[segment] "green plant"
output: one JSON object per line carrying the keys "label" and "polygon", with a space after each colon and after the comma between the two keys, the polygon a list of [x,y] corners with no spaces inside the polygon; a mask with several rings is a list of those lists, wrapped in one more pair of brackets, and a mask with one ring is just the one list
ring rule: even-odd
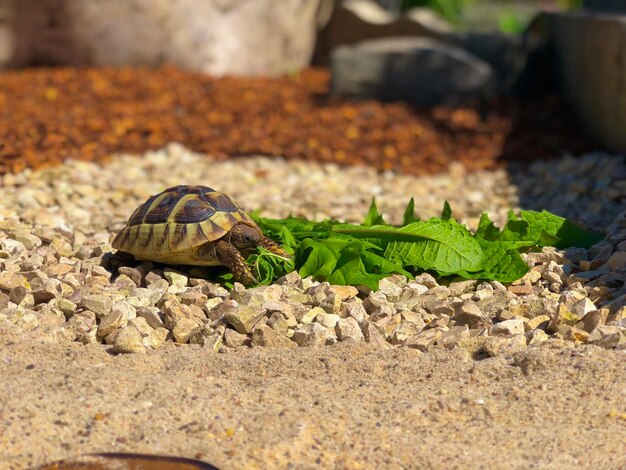
{"label": "green plant", "polygon": [[[498,229],[486,214],[482,214],[477,231],[473,233],[453,219],[450,207],[446,202],[440,217],[420,221],[414,214],[414,202],[412,198],[404,213],[402,225],[398,227],[387,224],[373,201],[363,224],[346,224],[330,219],[318,222],[300,218],[272,219],[251,215],[266,234],[282,244],[295,259],[286,259],[263,250],[247,260],[254,268],[260,284],[268,284],[290,271],[297,270],[301,276],[310,276],[336,284],[364,285],[376,290],[380,279],[394,273],[400,273],[410,277],[419,272],[429,271],[438,276],[460,276],[466,278],[511,282],[521,278],[529,269],[520,255],[520,251],[538,249],[544,246],[563,248],[574,246],[588,248],[603,237],[586,232],[566,219],[547,212],[521,211],[519,217],[511,213],[503,229]],[[222,280],[231,281],[227,274]]]}
{"label": "green plant", "polygon": [[517,34],[521,33],[526,29],[526,25],[516,14],[512,12],[508,12],[499,16],[498,21],[498,28],[502,33],[509,34]]}
{"label": "green plant", "polygon": [[418,7],[427,7],[438,13],[450,23],[456,23],[459,21],[463,8],[473,1],[471,0],[401,0],[400,9],[401,11],[405,11],[411,8]]}

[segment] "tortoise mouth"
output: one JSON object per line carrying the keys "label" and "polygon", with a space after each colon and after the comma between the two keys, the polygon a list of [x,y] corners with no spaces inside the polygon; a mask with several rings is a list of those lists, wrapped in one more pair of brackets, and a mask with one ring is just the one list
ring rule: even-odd
{"label": "tortoise mouth", "polygon": [[246,247],[238,250],[242,253],[243,257],[247,257],[253,254],[257,253],[257,251],[258,251],[256,246],[249,246],[251,247]]}

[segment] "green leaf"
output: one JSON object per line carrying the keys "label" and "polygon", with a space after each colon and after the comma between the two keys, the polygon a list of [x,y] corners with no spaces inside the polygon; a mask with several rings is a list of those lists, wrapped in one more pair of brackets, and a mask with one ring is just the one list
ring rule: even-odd
{"label": "green leaf", "polygon": [[493,280],[501,282],[512,282],[520,278],[528,272],[529,268],[516,250],[507,248],[506,244],[488,241],[479,239],[485,258],[485,265],[483,269],[475,272],[469,272],[465,271],[457,273],[467,278]]}
{"label": "green leaf", "polygon": [[383,218],[381,213],[378,210],[376,205],[375,198],[373,198],[367,215],[362,225],[364,226],[383,225],[387,225]]}
{"label": "green leaf", "polygon": [[338,239],[325,239],[321,240],[305,239],[301,244],[299,252],[297,256],[298,264],[300,264],[299,274],[303,277],[310,275],[317,279],[326,279],[330,277],[336,266],[342,249],[346,248],[350,244],[350,240]]}
{"label": "green leaf", "polygon": [[501,232],[494,224],[486,213],[482,213],[479,222],[476,232],[476,236],[484,240],[491,241],[496,241],[500,240]]}
{"label": "green leaf", "polygon": [[257,285],[269,285],[276,279],[294,270],[295,269],[294,260],[280,256],[260,246],[257,254],[252,255],[245,261],[250,265],[257,280]]}
{"label": "green leaf", "polygon": [[299,273],[303,278],[310,275],[316,279],[342,285],[364,285],[374,289],[378,289],[378,281],[382,278],[394,273],[399,273],[411,276],[401,266],[390,262],[384,258],[370,250],[374,249],[379,250],[376,246],[363,241],[346,238],[328,238],[321,240],[305,239],[302,243],[297,259],[302,263]]}
{"label": "green leaf", "polygon": [[278,235],[282,243],[283,248],[290,254],[293,255],[298,244],[295,238],[287,226],[283,226],[280,231]]}
{"label": "green leaf", "polygon": [[546,211],[539,212],[523,210],[520,217],[529,224],[529,237],[537,239],[541,246],[546,246],[551,245],[557,248],[565,248],[575,246],[587,249],[604,238],[602,235],[587,232],[565,218],[556,215]]}
{"label": "green leaf", "polygon": [[394,263],[404,266],[435,270],[441,274],[453,273],[459,270],[476,271],[483,268],[484,261],[481,247],[466,227],[459,224],[453,220],[433,219],[426,221],[415,222],[404,227],[399,228],[384,226],[361,227],[348,225],[338,225],[333,228],[333,232],[365,239],[383,249],[385,258]]}
{"label": "green leaf", "polygon": [[402,226],[405,226],[411,223],[416,222],[421,220],[417,217],[415,217],[415,204],[414,199],[412,196],[403,214],[403,219]]}
{"label": "green leaf", "polygon": [[379,280],[395,272],[404,271],[400,268],[393,269],[391,272],[384,272],[374,273],[369,271],[364,263],[362,255],[366,253],[373,254],[370,252],[362,251],[353,246],[347,246],[342,250],[333,273],[326,280],[332,284],[347,285],[364,285],[374,290],[378,288],[378,284]]}
{"label": "green leaf", "polygon": [[444,220],[450,220],[452,216],[452,211],[450,206],[447,200],[445,202],[444,200],[444,205],[442,211],[441,219]]}
{"label": "green leaf", "polygon": [[[261,284],[267,284],[295,268],[303,276],[311,275],[318,279],[338,284],[364,285],[374,289],[381,278],[393,273],[400,273],[410,277],[416,271],[428,270],[440,276],[457,275],[475,279],[487,279],[510,282],[520,278],[529,270],[519,253],[520,249],[535,249],[549,245],[558,247],[579,246],[588,248],[602,238],[584,231],[566,219],[547,212],[522,211],[518,217],[511,211],[505,225],[500,231],[486,214],[482,214],[475,235],[453,219],[450,205],[445,201],[441,217],[420,222],[415,216],[415,202],[411,198],[404,212],[402,227],[394,227],[385,223],[373,200],[363,225],[346,224],[330,219],[318,222],[291,216],[285,219],[271,219],[260,217],[256,212],[251,215],[267,236],[282,244],[287,252],[295,255],[295,260],[288,260],[262,249],[248,260]],[[222,281],[232,286],[232,275],[222,275]]]}

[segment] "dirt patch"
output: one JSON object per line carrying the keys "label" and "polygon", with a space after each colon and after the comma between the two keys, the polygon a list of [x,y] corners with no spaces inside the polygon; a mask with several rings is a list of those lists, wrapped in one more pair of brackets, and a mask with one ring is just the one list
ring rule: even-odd
{"label": "dirt patch", "polygon": [[521,354],[474,361],[463,350],[427,353],[401,348],[383,352],[366,345],[340,344],[332,347],[285,350],[248,350],[229,355],[187,346],[141,355],[110,356],[101,346],[41,344],[25,337],[0,332],[0,360],[2,364],[0,418],[4,425],[0,435],[0,467],[21,468],[86,452],[142,452],[200,458],[221,468],[530,468],[617,468],[626,464],[623,449],[626,427],[624,352],[556,343],[530,349]]}

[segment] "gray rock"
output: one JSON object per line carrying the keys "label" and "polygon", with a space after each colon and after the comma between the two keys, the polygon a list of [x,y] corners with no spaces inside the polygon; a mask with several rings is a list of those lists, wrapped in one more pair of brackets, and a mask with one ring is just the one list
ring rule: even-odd
{"label": "gray rock", "polygon": [[188,282],[188,277],[178,271],[174,270],[170,268],[166,268],[163,273],[164,277],[168,282],[170,286],[176,285],[182,287],[186,287]]}
{"label": "gray rock", "polygon": [[150,349],[157,350],[161,348],[166,340],[169,333],[168,329],[161,327],[157,327],[159,328],[154,329],[146,336],[144,336],[142,342],[145,347]]}
{"label": "gray rock", "polygon": [[35,278],[30,283],[35,304],[46,303],[53,299],[60,296],[60,292],[56,287],[60,285],[60,281],[46,278]]}
{"label": "gray rock", "polygon": [[385,338],[388,339],[389,337],[402,321],[402,316],[399,314],[395,314],[391,316],[381,317],[376,318],[373,322],[379,329]]}
{"label": "gray rock", "polygon": [[18,320],[16,324],[26,331],[31,331],[39,326],[39,321],[38,317],[35,312],[27,312],[23,314],[21,318]]}
{"label": "gray rock", "polygon": [[339,313],[341,309],[342,301],[341,297],[336,294],[332,293],[319,303],[319,307],[325,311],[330,314],[335,314],[335,315]]}
{"label": "gray rock", "polygon": [[192,336],[200,330],[201,326],[195,321],[189,318],[182,318],[177,321],[173,327],[172,332],[175,341],[179,343],[187,343]]}
{"label": "gray rock", "polygon": [[143,277],[145,273],[142,268],[136,267],[121,266],[117,269],[119,273],[127,276],[134,282],[137,287],[141,287]]}
{"label": "gray rock", "polygon": [[150,326],[154,329],[163,328],[165,327],[163,320],[163,315],[160,310],[156,307],[141,307],[136,309],[136,313],[137,317],[144,318],[148,324]]}
{"label": "gray rock", "polygon": [[[394,281],[396,279],[390,278],[384,278],[379,281],[379,285],[378,292],[383,293],[389,302],[396,302],[400,297],[403,291],[403,287]],[[406,285],[406,279],[404,283]]]}
{"label": "gray rock", "polygon": [[335,327],[335,332],[337,336],[340,341],[350,340],[357,341],[361,341],[365,339],[358,322],[354,317],[340,318]]}
{"label": "gray rock", "polygon": [[496,324],[492,326],[489,330],[490,334],[496,336],[508,336],[523,335],[525,330],[524,329],[524,321],[517,319],[511,319]]}
{"label": "gray rock", "polygon": [[173,330],[175,326],[178,322],[184,318],[190,318],[189,310],[189,306],[183,305],[176,299],[172,298],[173,299],[166,300],[163,304],[162,310],[163,312],[163,322],[166,328]]}
{"label": "gray rock", "polygon": [[515,354],[523,351],[527,348],[526,337],[523,335],[515,335],[510,337],[504,337],[498,336],[485,338],[486,341],[485,346],[485,350],[489,356],[493,357],[498,356]]}
{"label": "gray rock", "polygon": [[145,353],[145,347],[143,343],[143,338],[140,332],[134,326],[129,326],[122,329],[117,335],[113,344],[112,351],[116,353]]}
{"label": "gray rock", "polygon": [[308,303],[315,306],[318,306],[330,295],[336,296],[332,291],[329,282],[321,282],[323,283],[315,284],[305,291],[309,298]]}
{"label": "gray rock", "polygon": [[506,293],[498,291],[495,291],[491,297],[484,298],[476,303],[480,310],[486,315],[492,318],[498,316],[498,314],[508,306],[508,298]]}
{"label": "gray rock", "polygon": [[376,325],[369,321],[365,321],[363,325],[362,331],[366,342],[375,346],[379,347],[383,349],[388,349],[392,347],[385,339],[383,335],[380,331]]}
{"label": "gray rock", "polygon": [[419,333],[424,329],[423,323],[421,324],[405,320],[401,320],[397,327],[393,331],[389,336],[388,341],[392,344],[396,345],[403,344],[410,338],[415,336]]}
{"label": "gray rock", "polygon": [[425,315],[428,317],[429,323],[433,320],[428,313],[423,310],[419,311],[403,310],[400,314],[402,321],[406,321],[418,325],[421,329],[426,327]]}
{"label": "gray rock", "polygon": [[596,310],[597,308],[593,302],[589,298],[585,298],[575,303],[570,307],[570,311],[574,314],[581,318],[585,316],[589,312]]}
{"label": "gray rock", "polygon": [[[224,319],[230,314],[235,313],[240,307],[238,303],[235,300],[229,299],[227,300],[220,300],[216,306],[210,309],[208,309],[209,306],[205,304],[204,310],[210,320],[215,324],[220,322]],[[208,302],[213,301],[210,298]]]}
{"label": "gray rock", "polygon": [[315,321],[328,328],[334,328],[335,326],[341,318],[339,315],[326,313],[322,314],[320,313],[315,317]]}
{"label": "gray rock", "polygon": [[494,94],[495,79],[491,66],[461,49],[426,38],[391,37],[382,39],[367,40],[356,44],[339,46],[331,52],[331,93],[335,96],[393,101],[399,100],[411,102],[426,106],[441,104],[456,104],[471,98],[483,98]]}
{"label": "gray rock", "polygon": [[101,320],[97,330],[97,335],[102,338],[110,334],[115,330],[120,328],[126,325],[128,321],[124,316],[123,312],[119,310],[115,310],[117,311],[112,311],[103,317]]}
{"label": "gray rock", "polygon": [[334,332],[318,323],[311,323],[304,325],[295,330],[293,340],[300,346],[321,346],[336,343],[337,338]]}
{"label": "gray rock", "polygon": [[581,329],[591,334],[597,327],[604,326],[608,317],[609,310],[604,308],[601,309],[590,311],[583,317],[582,321],[577,324]]}
{"label": "gray rock", "polygon": [[[136,328],[140,333],[144,339],[152,334],[154,330],[147,322],[144,317],[135,317],[128,320],[128,325]],[[145,346],[145,341],[144,344]]]}
{"label": "gray rock", "polygon": [[452,349],[458,346],[461,342],[470,338],[470,331],[467,325],[461,326],[454,326],[447,331],[443,332],[442,336],[437,340],[437,345],[441,346],[447,349]]}
{"label": "gray rock", "polygon": [[282,293],[281,287],[277,285],[271,285],[269,286],[263,286],[250,289],[245,289],[240,291],[234,290],[231,293],[231,298],[236,301],[241,305],[247,305],[253,307],[259,307],[267,302],[277,302],[280,300]]}
{"label": "gray rock", "polygon": [[424,299],[423,295],[428,291],[428,288],[420,284],[411,281],[408,285],[403,288],[401,294],[394,304],[395,310],[409,310],[422,305]]}
{"label": "gray rock", "polygon": [[476,328],[486,326],[490,326],[492,323],[491,319],[483,313],[479,307],[472,301],[466,301],[458,308],[454,317],[455,321],[457,325],[467,325],[471,328]]}
{"label": "gray rock", "polygon": [[98,318],[104,317],[106,315],[110,312],[112,306],[112,302],[110,297],[102,294],[88,294],[83,296],[80,302],[80,306],[86,309],[90,310],[94,312]]}
{"label": "gray rock", "polygon": [[76,314],[65,323],[65,328],[76,336],[76,340],[85,344],[89,344],[97,342],[96,337],[97,328],[96,323],[96,317],[93,311],[84,311]]}
{"label": "gray rock", "polygon": [[295,313],[295,317],[299,323],[306,324],[313,322],[318,315],[323,315],[327,313],[320,307],[314,307],[308,310],[300,310]]}
{"label": "gray rock", "polygon": [[265,302],[262,306],[270,315],[276,312],[285,313],[283,314],[293,316],[294,309],[293,305],[287,302],[280,300],[282,301],[271,301]]}
{"label": "gray rock", "polygon": [[247,334],[251,332],[260,319],[264,317],[266,312],[263,308],[246,305],[242,305],[236,309],[227,313],[225,318],[227,322],[241,334]]}
{"label": "gray rock", "polygon": [[57,298],[55,302],[55,306],[64,314],[66,319],[70,318],[76,313],[78,306],[73,302],[68,299],[62,298]]}
{"label": "gray rock", "polygon": [[283,312],[276,311],[271,314],[267,322],[267,325],[279,334],[286,335],[289,329],[293,328],[297,325],[297,321],[293,313],[287,311]]}
{"label": "gray rock", "polygon": [[9,293],[9,300],[14,303],[20,305],[25,300],[27,296],[31,296],[32,300],[31,306],[35,305],[34,304],[34,299],[32,296],[30,289],[22,285],[19,285],[12,288]]}
{"label": "gray rock", "polygon": [[24,275],[12,272],[5,271],[5,272],[0,273],[0,287],[3,291],[8,292],[14,288],[20,286],[27,287],[28,283],[27,279]]}
{"label": "gray rock", "polygon": [[528,346],[539,344],[549,339],[548,334],[544,331],[540,329],[533,329],[535,330],[530,330],[525,333],[526,342]]}
{"label": "gray rock", "polygon": [[617,326],[598,326],[589,336],[587,342],[599,346],[606,348],[611,348],[616,347],[626,342],[626,337],[624,333],[625,329]]}
{"label": "gray rock", "polygon": [[384,294],[376,292],[371,292],[368,296],[363,302],[363,306],[368,314],[370,314],[374,319],[383,317],[387,317],[395,314],[396,310],[394,306],[388,301]]}
{"label": "gray rock", "polygon": [[368,316],[368,315],[362,302],[360,299],[354,299],[350,301],[343,303],[341,308],[340,315],[343,318],[351,317],[361,324]]}
{"label": "gray rock", "polygon": [[[226,328],[224,335],[224,344],[229,347],[234,348],[245,346],[250,346],[251,340],[248,335],[242,334],[230,328]],[[260,328],[264,325],[259,325]]]}
{"label": "gray rock", "polygon": [[286,284],[290,284],[294,285],[298,283],[302,279],[298,272],[297,271],[293,271],[277,279],[276,283],[280,285]]}
{"label": "gray rock", "polygon": [[2,292],[0,292],[0,310],[1,310],[8,307],[10,300],[9,296],[6,294]]}
{"label": "gray rock", "polygon": [[471,292],[476,285],[477,281],[475,280],[466,280],[464,281],[459,281],[450,283],[448,287],[452,296],[459,296],[466,293]]}
{"label": "gray rock", "polygon": [[297,344],[285,336],[277,333],[275,330],[266,325],[260,325],[253,331],[252,341],[252,345],[255,346],[270,348],[293,348],[297,347]]}
{"label": "gray rock", "polygon": [[405,345],[411,348],[417,349],[423,352],[426,351],[436,343],[442,336],[445,331],[441,328],[433,328],[429,329],[425,329],[415,335],[411,337],[406,340]]}
{"label": "gray rock", "polygon": [[187,290],[178,297],[181,303],[189,306],[194,305],[202,308],[208,301],[207,295],[199,291],[191,290]]}
{"label": "gray rock", "polygon": [[223,340],[226,327],[224,325],[220,325],[213,330],[215,331],[209,332],[203,329],[200,333],[193,338],[193,342],[213,351],[217,352],[221,350],[223,345]]}
{"label": "gray rock", "polygon": [[445,315],[449,317],[454,315],[455,311],[453,307],[451,306],[449,301],[445,300],[438,300],[432,296],[428,296],[428,299],[424,301],[423,306],[427,311],[434,315],[438,317]]}

